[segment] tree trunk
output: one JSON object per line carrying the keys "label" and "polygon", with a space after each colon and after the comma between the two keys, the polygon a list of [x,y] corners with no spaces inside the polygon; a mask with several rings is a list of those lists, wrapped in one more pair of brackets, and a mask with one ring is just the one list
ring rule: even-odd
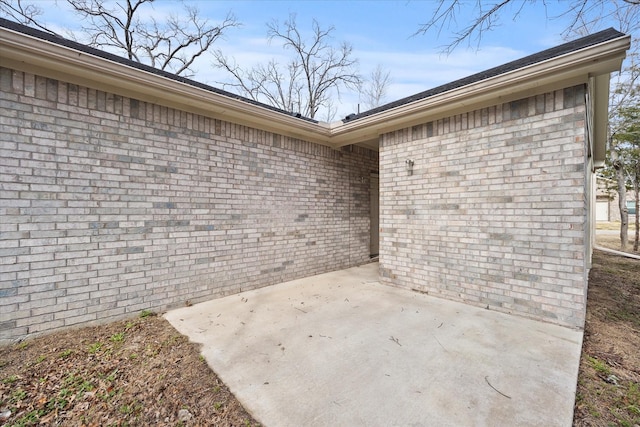
{"label": "tree trunk", "polygon": [[626,189],[624,171],[621,163],[617,160],[613,162],[616,173],[618,191],[619,207],[621,219],[620,233],[621,247],[622,250],[626,250],[628,242],[628,211],[626,205]]}
{"label": "tree trunk", "polygon": [[640,232],[640,215],[639,208],[640,206],[639,201],[640,191],[640,186],[636,185],[634,190],[635,194],[635,239],[633,249],[636,253],[638,251]]}

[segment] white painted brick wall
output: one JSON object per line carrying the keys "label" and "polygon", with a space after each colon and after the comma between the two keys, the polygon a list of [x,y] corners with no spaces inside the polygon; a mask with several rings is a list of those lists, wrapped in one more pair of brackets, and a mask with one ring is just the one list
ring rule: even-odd
{"label": "white painted brick wall", "polygon": [[0,67],[0,341],[67,326],[125,316],[144,309],[161,310],[190,301],[195,302],[292,279],[360,264],[369,260],[369,175],[378,169],[378,153],[359,148],[338,150],[306,142]]}
{"label": "white painted brick wall", "polygon": [[[584,87],[578,86],[443,119],[384,135],[381,139],[380,161],[381,211],[380,263],[382,280],[387,283],[504,312],[508,312],[573,327],[583,327],[586,302],[587,263],[584,257],[586,217],[585,172],[586,156]],[[413,176],[407,173],[405,159],[414,159]]]}

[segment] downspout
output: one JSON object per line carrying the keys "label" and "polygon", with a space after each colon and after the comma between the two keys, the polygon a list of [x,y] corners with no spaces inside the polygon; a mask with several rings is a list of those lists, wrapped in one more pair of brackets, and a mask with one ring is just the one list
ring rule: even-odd
{"label": "downspout", "polygon": [[633,259],[640,260],[640,256],[626,252],[619,251],[599,246],[596,245],[594,248],[595,249],[611,254],[628,258]]}

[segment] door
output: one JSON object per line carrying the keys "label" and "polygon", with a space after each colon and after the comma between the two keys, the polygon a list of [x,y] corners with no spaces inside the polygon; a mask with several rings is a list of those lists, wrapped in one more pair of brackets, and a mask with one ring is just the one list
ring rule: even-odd
{"label": "door", "polygon": [[609,202],[607,201],[597,201],[596,204],[596,221],[609,221]]}
{"label": "door", "polygon": [[373,258],[379,254],[379,175],[376,173],[372,173],[370,179],[370,256]]}

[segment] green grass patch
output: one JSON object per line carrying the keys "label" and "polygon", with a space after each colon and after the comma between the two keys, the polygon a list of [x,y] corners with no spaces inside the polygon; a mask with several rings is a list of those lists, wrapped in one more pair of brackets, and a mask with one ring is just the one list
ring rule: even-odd
{"label": "green grass patch", "polygon": [[153,311],[147,310],[143,310],[140,314],[140,318],[144,318],[148,317],[155,316],[155,314]]}
{"label": "green grass patch", "polygon": [[98,342],[96,343],[89,344],[88,351],[90,354],[94,354],[101,350],[102,346],[102,344]]}
{"label": "green grass patch", "polygon": [[10,375],[10,376],[2,380],[4,381],[1,381],[5,384],[12,384],[16,382],[18,378],[17,375]]}
{"label": "green grass patch", "polygon": [[606,362],[601,361],[596,358],[589,356],[587,356],[587,358],[592,367],[599,373],[606,376],[610,375],[611,373],[610,367],[606,364]]}
{"label": "green grass patch", "polygon": [[118,333],[113,334],[110,338],[110,341],[115,343],[119,343],[123,342],[125,338],[125,334],[122,332]]}

